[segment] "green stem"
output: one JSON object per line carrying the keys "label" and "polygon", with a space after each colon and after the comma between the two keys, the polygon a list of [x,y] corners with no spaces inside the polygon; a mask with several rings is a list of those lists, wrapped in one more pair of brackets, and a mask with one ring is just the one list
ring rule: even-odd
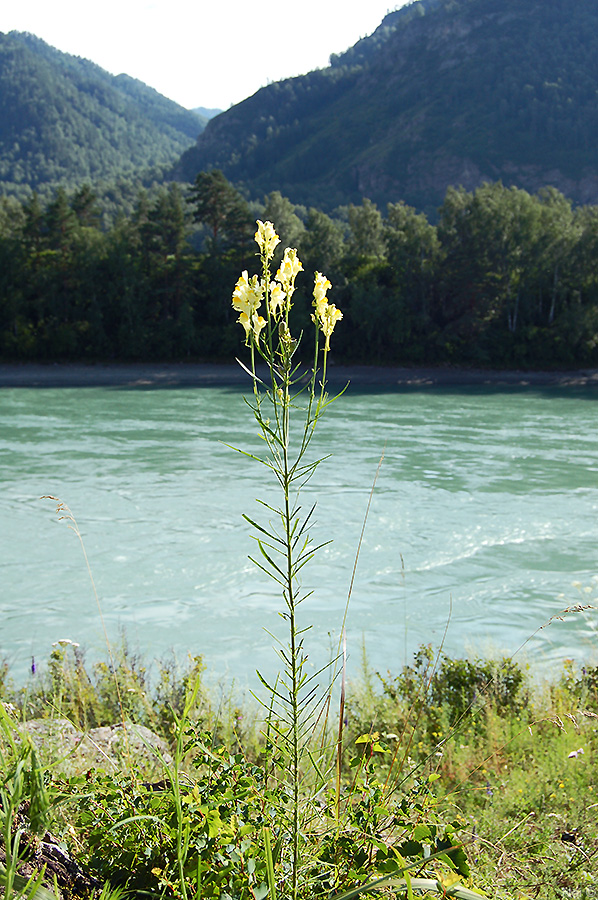
{"label": "green stem", "polygon": [[296,610],[293,573],[292,527],[292,513],[290,501],[290,486],[291,476],[289,464],[290,420],[290,394],[289,390],[290,372],[290,360],[285,358],[283,410],[283,473],[285,504],[285,528],[287,575],[287,601],[289,617],[291,678],[290,703],[291,707],[292,787],[292,879],[291,895],[292,900],[296,900],[298,885],[299,843],[299,702],[298,695],[299,691],[300,663],[298,656],[296,622],[295,614]]}
{"label": "green stem", "polygon": [[181,892],[183,900],[187,900],[187,891],[184,868],[186,855],[184,846],[185,842],[183,822],[183,813],[179,779],[183,753],[183,732],[184,724],[181,719],[178,724],[174,766],[174,776],[173,791],[175,802],[177,821],[177,863]]}

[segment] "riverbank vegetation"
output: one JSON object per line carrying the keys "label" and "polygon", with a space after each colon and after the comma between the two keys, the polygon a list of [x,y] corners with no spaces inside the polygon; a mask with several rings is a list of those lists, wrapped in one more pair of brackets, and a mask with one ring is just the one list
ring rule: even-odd
{"label": "riverbank vegetation", "polygon": [[[30,875],[43,860],[43,845],[57,847],[76,866],[58,887],[65,895],[96,891],[107,881],[136,895],[184,896],[176,857],[179,815],[191,828],[184,869],[190,886],[206,897],[264,896],[259,886],[269,884],[262,832],[269,803],[275,803],[267,725],[255,700],[211,689],[203,682],[200,658],[179,666],[168,659],[152,669],[125,645],[114,655],[115,671],[107,661],[88,666],[80,647],[63,640],[25,684],[15,685],[4,665],[0,691],[3,835],[12,797],[12,838],[21,831],[19,871]],[[365,663],[362,676],[346,688],[341,772],[343,803],[351,801],[350,844],[343,845],[334,860],[324,845],[335,820],[332,798],[323,792],[314,836],[321,857],[310,896],[329,896],[331,870],[359,881],[366,856],[374,854],[381,874],[392,866],[392,847],[413,863],[413,882],[425,863],[420,854],[447,843],[464,847],[452,854],[454,882],[473,885],[493,898],[592,898],[597,895],[598,827],[598,668],[576,669],[567,661],[551,683],[544,683],[511,659],[450,659],[426,646],[400,672],[373,672]],[[67,721],[83,736],[106,724],[143,725],[164,742],[133,756],[123,740],[107,753],[102,766],[92,759],[93,748],[83,740],[66,747],[59,739]],[[330,723],[329,742],[337,742],[338,711]],[[437,863],[436,871],[450,885],[450,866]],[[172,772],[177,753],[181,754],[178,787]],[[394,887],[396,898],[407,895]],[[21,777],[21,794],[14,792]],[[184,722],[184,745],[179,745]]]}
{"label": "riverbank vegetation", "polygon": [[[590,896],[596,885],[592,867],[598,854],[594,797],[598,669],[566,670],[559,683],[539,695],[515,661],[451,660],[425,646],[400,673],[378,674],[378,691],[366,664],[360,689],[347,686],[344,629],[330,662],[313,673],[308,667],[309,620],[302,606],[314,593],[305,582],[305,568],[327,541],[315,546],[310,535],[314,508],[303,509],[303,489],[323,460],[313,453],[312,440],[320,420],[334,400],[325,390],[330,343],[345,315],[328,297],[331,281],[317,268],[312,281],[313,362],[308,372],[294,360],[301,338],[292,314],[297,280],[305,268],[294,247],[278,252],[280,239],[271,222],[257,221],[260,274],[240,273],[231,304],[244,334],[253,391],[247,402],[264,445],[259,454],[236,450],[259,467],[256,485],[265,492],[269,478],[277,486],[276,499],[259,500],[262,519],[244,518],[251,525],[256,549],[250,560],[278,586],[285,637],[273,638],[279,674],[269,681],[257,670],[256,707],[234,704],[225,716],[202,687],[201,661],[196,658],[182,675],[162,664],[153,694],[144,669],[126,653],[114,654],[106,633],[109,661],[88,673],[78,646],[69,639],[57,640],[45,675],[32,662],[30,686],[15,691],[3,670],[0,682],[0,881],[8,898],[95,894],[106,900],[132,896],[274,900],[347,900],[371,893],[410,900],[417,894],[467,899],[526,891],[541,897]],[[101,607],[77,522],[65,502],[54,499],[58,516],[80,540],[102,623]],[[238,222],[239,203],[229,192],[227,216]],[[212,240],[216,244],[223,220],[214,220]],[[265,380],[256,373],[259,359],[267,366]],[[591,608],[587,605],[567,609],[562,616]]]}
{"label": "riverbank vegetation", "polygon": [[[256,254],[252,240],[256,216],[273,220],[285,245],[295,247],[308,270],[324,271],[334,286],[335,304],[343,311],[343,326],[333,346],[336,362],[376,364],[453,364],[508,368],[572,368],[598,365],[598,282],[594,263],[598,245],[597,207],[576,208],[557,190],[548,187],[537,194],[489,183],[472,192],[449,188],[435,222],[400,202],[381,210],[365,198],[360,205],[341,208],[331,217],[318,210],[294,206],[277,192],[249,205],[219,172],[200,173],[191,189],[174,184],[137,197],[133,212],[109,216],[88,186],[69,195],[60,189],[51,202],[0,200],[0,356],[6,361],[230,361],[239,351],[228,291],[240,271],[251,268]],[[293,324],[300,330],[309,324],[311,299],[300,285],[294,295]]]}

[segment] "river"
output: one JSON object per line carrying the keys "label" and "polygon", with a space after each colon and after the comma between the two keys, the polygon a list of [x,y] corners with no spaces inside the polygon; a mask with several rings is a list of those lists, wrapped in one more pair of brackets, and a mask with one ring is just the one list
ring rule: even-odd
{"label": "river", "polygon": [[[357,674],[364,646],[372,668],[397,672],[421,643],[442,644],[450,654],[508,654],[550,673],[568,657],[580,664],[598,660],[598,612],[590,608],[547,623],[570,605],[597,605],[598,487],[597,392],[590,389],[458,387],[367,391],[349,388],[322,419],[312,446],[319,457],[328,455],[305,493],[304,505],[318,500],[312,537],[316,543],[333,539],[304,571],[303,588],[315,592],[301,607],[311,665],[317,667],[336,647],[370,490],[383,455],[360,551],[346,625],[350,672]],[[264,468],[225,445],[260,452],[261,445],[242,390],[231,386],[145,390],[113,387],[71,388],[11,388],[0,391],[1,550],[0,652],[17,678],[25,676],[32,658],[44,661],[56,640],[66,637],[85,646],[90,661],[104,655],[104,634],[80,542],[44,495],[55,495],[68,505],[80,528],[110,640],[117,645],[123,630],[131,647],[149,662],[174,650],[179,659],[202,653],[211,677],[254,685],[256,667],[271,676],[278,665],[268,630],[282,636],[277,588],[247,558],[256,548],[242,513],[263,520],[264,509],[254,501],[278,499]]]}

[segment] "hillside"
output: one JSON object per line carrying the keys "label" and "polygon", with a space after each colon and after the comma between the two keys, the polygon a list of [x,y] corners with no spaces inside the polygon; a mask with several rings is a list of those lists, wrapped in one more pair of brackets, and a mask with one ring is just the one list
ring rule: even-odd
{"label": "hillside", "polygon": [[579,203],[598,203],[598,0],[421,0],[387,16],[374,34],[332,60],[330,67],[270,85],[207,124],[196,145],[185,153],[174,173],[191,181],[200,169],[219,167],[232,182],[244,183],[253,195],[278,190],[295,201],[330,208],[368,196],[381,205],[402,200],[433,215],[449,185],[462,185],[470,191],[485,181],[502,181],[533,191],[549,183]]}
{"label": "hillside", "polygon": [[81,182],[109,179],[172,163],[196,138],[207,120],[167,99],[141,82],[126,75],[113,76],[89,61],[56,50],[31,34],[12,32],[0,35],[0,192],[20,195],[26,187],[38,189],[48,185],[80,186]]}
{"label": "hillside", "polygon": [[191,110],[207,122],[210,119],[221,113],[223,111],[219,108],[212,108],[198,107]]}

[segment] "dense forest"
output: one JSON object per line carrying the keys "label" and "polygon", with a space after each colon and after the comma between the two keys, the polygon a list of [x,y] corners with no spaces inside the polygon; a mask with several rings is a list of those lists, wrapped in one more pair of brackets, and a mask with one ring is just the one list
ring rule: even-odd
{"label": "dense forest", "polygon": [[382,213],[370,199],[341,209],[334,219],[316,208],[298,207],[275,191],[261,203],[249,205],[218,170],[200,173],[190,189],[173,183],[151,198],[140,192],[131,215],[123,215],[107,228],[94,193],[87,185],[68,195],[61,187],[49,202],[3,198],[0,202],[0,352],[4,360],[229,360],[240,351],[240,338],[229,298],[241,269],[256,270],[254,235],[256,217],[273,220],[284,245],[297,247],[305,269],[293,310],[297,330],[309,322],[313,270],[323,271],[333,282],[331,300],[343,311],[344,319],[335,333],[334,354],[337,361],[389,364],[448,363],[489,366],[568,367],[598,364],[598,206],[577,208],[553,187],[534,194],[490,182],[472,191],[449,188],[434,223],[402,202],[390,204]]}

